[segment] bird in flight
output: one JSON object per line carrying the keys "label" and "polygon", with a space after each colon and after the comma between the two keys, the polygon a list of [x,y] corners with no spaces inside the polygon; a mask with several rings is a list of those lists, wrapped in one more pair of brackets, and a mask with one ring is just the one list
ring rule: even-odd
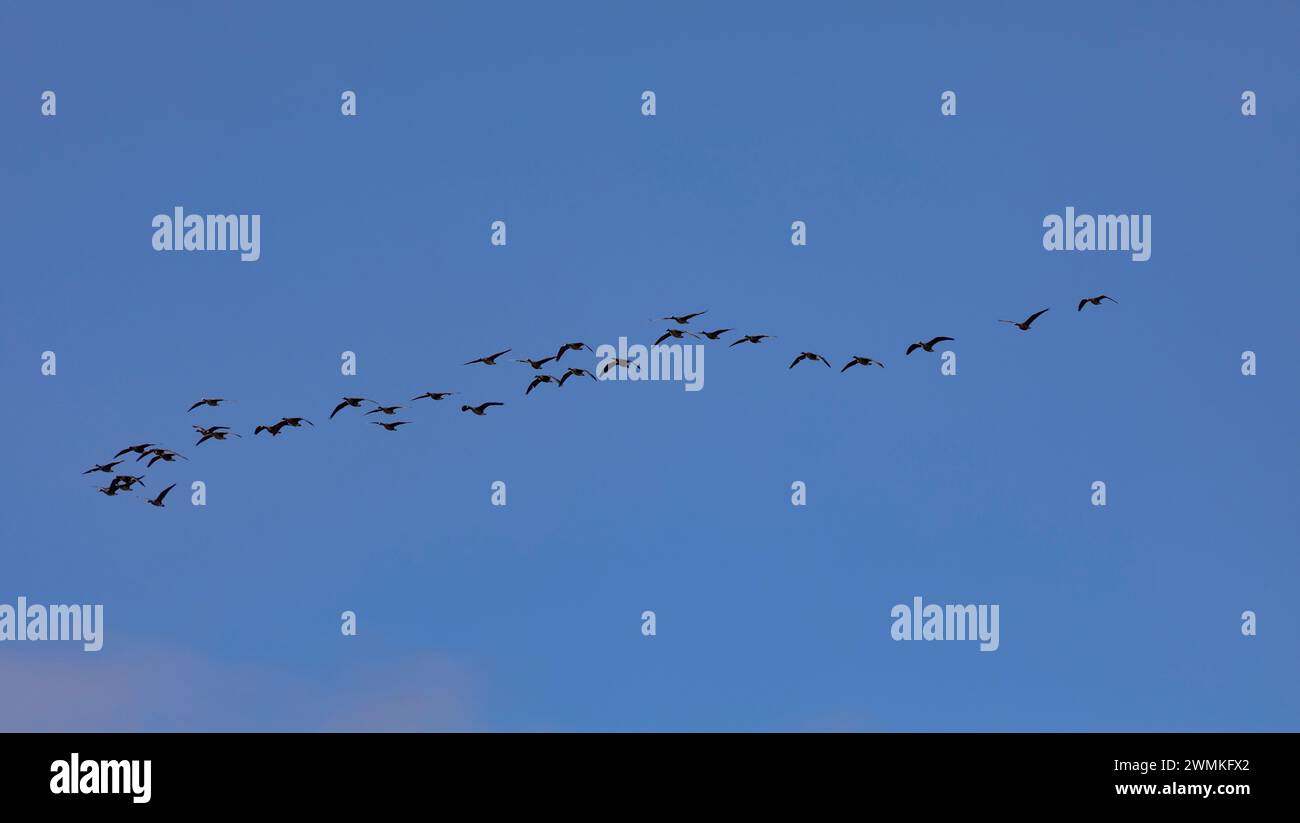
{"label": "bird in flight", "polygon": [[491,366],[496,364],[496,359],[511,351],[513,349],[509,349],[484,357],[476,358],[463,364],[468,365],[480,363]]}
{"label": "bird in flight", "polygon": [[729,347],[733,347],[742,343],[750,343],[757,344],[766,339],[771,339],[775,336],[763,334],[757,335],[745,335],[731,343]]}
{"label": "bird in flight", "polygon": [[788,369],[793,369],[795,365],[803,361],[820,361],[830,369],[831,365],[823,356],[810,352],[802,352],[796,357],[790,365]]}
{"label": "bird in flight", "polygon": [[1118,302],[1108,296],[1103,294],[1096,297],[1080,299],[1077,311],[1081,311],[1085,305],[1090,304],[1097,306],[1101,306],[1101,301],[1106,300],[1116,303]]}
{"label": "bird in flight", "polygon": [[479,416],[484,416],[488,408],[494,406],[503,406],[505,403],[493,401],[494,402],[486,402],[477,406],[462,405],[461,412],[469,411]]}
{"label": "bird in flight", "polygon": [[723,334],[732,330],[729,327],[712,331],[702,331],[701,334],[708,339],[716,341]]}
{"label": "bird in flight", "polygon": [[197,425],[193,427],[196,432],[200,433],[201,437],[195,444],[197,446],[209,439],[214,439],[219,441],[224,440],[229,436],[241,437],[239,435],[230,431],[228,426],[216,426],[205,428]]}
{"label": "bird in flight", "polygon": [[391,422],[377,421],[371,421],[372,424],[381,426],[391,432],[396,430],[398,426],[405,425],[410,421],[395,421]]}
{"label": "bird in flight", "polygon": [[539,360],[534,360],[527,358],[521,359],[517,359],[516,362],[525,363],[531,366],[534,370],[538,370],[547,363],[558,358],[553,355]]}
{"label": "bird in flight", "polygon": [[917,342],[910,345],[905,353],[909,355],[915,350],[919,348],[927,352],[933,352],[936,344],[940,342],[956,340],[953,338],[944,336],[940,336],[932,339],[927,342]]}
{"label": "bird in flight", "polygon": [[437,401],[441,400],[451,395],[457,394],[457,392],[436,392],[428,391],[415,397],[411,398],[411,402],[426,398]]}
{"label": "bird in flight", "polygon": [[599,374],[603,376],[615,367],[630,368],[640,361],[631,360],[615,357],[605,362],[599,370]]}
{"label": "bird in flight", "polygon": [[885,364],[870,357],[854,356],[841,370],[842,373],[852,366],[859,365],[867,366],[876,365],[883,368]]}
{"label": "bird in flight", "polygon": [[400,405],[388,406],[383,406],[376,404],[376,408],[364,413],[367,415],[376,413],[380,413],[391,416],[395,414],[397,410],[404,407]]}
{"label": "bird in flight", "polygon": [[269,432],[273,437],[279,434],[284,427],[287,425],[283,420],[270,425],[260,425],[256,426],[254,432],[255,436],[263,431]]}
{"label": "bird in flight", "polygon": [[707,312],[707,310],[678,316],[667,316],[656,319],[663,319],[670,320],[680,325],[688,325],[690,320]]}
{"label": "bird in flight", "polygon": [[115,496],[118,492],[122,490],[122,487],[111,484],[107,487],[98,487],[98,491],[108,496]]}
{"label": "bird in flight", "polygon": [[329,417],[332,419],[337,412],[347,407],[359,407],[362,402],[376,403],[378,405],[375,401],[360,397],[344,397],[341,402],[334,408]]}
{"label": "bird in flight", "polygon": [[582,368],[572,367],[567,370],[565,374],[560,377],[558,383],[561,387],[569,378],[574,377],[587,376],[594,380],[598,379],[592,373]]}
{"label": "bird in flight", "polygon": [[224,400],[224,398],[205,398],[198,401],[189,407],[188,411],[191,412],[200,406],[205,406],[218,407]]}
{"label": "bird in flight", "polygon": [[[169,463],[175,458],[179,458],[180,455],[173,451],[160,446],[155,449],[145,449],[135,460],[136,464],[151,454],[154,460],[161,458]],[[165,454],[173,455],[169,458],[162,458]],[[149,465],[153,464],[152,459]],[[184,458],[187,460],[191,458]]]}
{"label": "bird in flight", "polygon": [[542,383],[560,384],[560,380],[549,374],[541,374],[534,377],[526,389],[525,394],[529,394],[535,387]]}
{"label": "bird in flight", "polygon": [[114,467],[124,461],[116,460],[106,464],[97,464],[90,469],[83,472],[83,475],[95,472],[101,472],[112,473]]}
{"label": "bird in flight", "polygon": [[162,490],[156,498],[147,500],[148,503],[156,507],[164,507],[164,499],[170,491],[177,484],[173,484]]}
{"label": "bird in flight", "polygon": [[689,331],[678,329],[668,329],[655,341],[654,345],[658,345],[671,336],[675,339],[682,339],[685,334],[699,340],[699,336]]}
{"label": "bird in flight", "polygon": [[999,322],[1007,323],[1015,326],[1022,331],[1028,331],[1035,320],[1043,314],[1050,310],[1048,309],[1043,309],[1031,315],[1023,322],[1019,322],[1008,320],[1000,320]]}
{"label": "bird in flight", "polygon": [[142,454],[147,449],[155,445],[151,443],[146,443],[128,447],[118,452],[114,457],[120,457],[128,453],[133,453]]}
{"label": "bird in flight", "polygon": [[175,458],[180,457],[187,460],[189,459],[180,454],[163,448],[151,450],[154,456],[147,464],[147,467],[151,467],[155,463],[160,460],[167,462],[174,462]]}
{"label": "bird in flight", "polygon": [[280,423],[280,424],[291,427],[300,427],[304,422],[315,427],[313,422],[302,417],[282,417]]}
{"label": "bird in flight", "polygon": [[144,487],[143,476],[120,475],[116,475],[110,483],[110,488],[122,491],[131,491],[137,482]]}
{"label": "bird in flight", "polygon": [[567,351],[579,351],[585,348],[594,353],[590,346],[582,342],[572,342],[561,345],[554,359],[558,362]]}

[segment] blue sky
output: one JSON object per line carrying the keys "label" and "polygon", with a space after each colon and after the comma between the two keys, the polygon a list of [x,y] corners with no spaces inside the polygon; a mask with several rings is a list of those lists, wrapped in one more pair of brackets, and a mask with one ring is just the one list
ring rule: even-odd
{"label": "blue sky", "polygon": [[[1299,730],[1295,535],[1297,364],[1297,12],[1293,4],[1094,4],[1070,10],[1034,4],[670,4],[229,4],[215,13],[165,5],[5,4],[0,32],[0,217],[5,245],[0,416],[9,470],[0,475],[0,602],[104,603],[104,650],[54,643],[0,644],[0,729],[973,730]],[[778,336],[759,347],[708,346],[702,392],[673,383],[574,383],[524,396],[528,367],[459,365],[504,347],[537,358],[568,341],[650,343],[666,325],[648,318],[706,308],[705,325]],[[262,257],[152,251],[150,219],[180,204],[190,212],[262,214]],[[1152,214],[1152,257],[1044,251],[1041,219],[1070,205],[1082,212]],[[930,603],[999,603],[1001,646],[891,641],[889,609],[918,595]],[[80,471],[130,443],[166,442],[192,459],[148,471],[149,490],[180,482],[163,511],[98,494]],[[430,388],[464,394],[402,412],[414,424],[390,435],[352,412],[325,419],[343,393],[400,403]],[[940,376],[938,355],[902,356],[910,341],[953,335],[959,374]],[[193,447],[193,422],[235,426],[244,439]],[[303,415],[317,427],[252,438],[253,425]],[[785,367],[803,349],[824,353],[837,368]],[[507,402],[483,419],[459,413],[459,400]],[[883,359],[886,369],[838,371],[851,353]],[[1027,334],[998,323],[1053,307]],[[191,507],[183,492],[194,479],[208,484],[208,506]],[[1077,299],[1104,292],[1120,303],[1076,313]],[[186,414],[190,402],[216,394],[238,402]],[[507,220],[508,245],[489,245],[489,223]],[[358,92],[358,117],[340,116],[342,90]],[[1258,117],[1240,116],[1242,90],[1258,93]],[[939,93],[957,92],[958,116],[940,116]],[[39,116],[43,90],[57,91],[58,116]],[[339,634],[342,610],[358,613],[358,636]],[[1240,375],[1241,351],[1258,353],[1259,375]],[[1240,613],[1257,612],[1259,636],[1241,636]],[[808,246],[788,242],[794,219],[808,222]],[[1090,506],[1092,481],[1108,483],[1108,506]],[[358,375],[339,374],[342,350],[358,353]],[[508,506],[489,505],[494,480],[508,483]],[[40,375],[42,351],[57,352],[58,376]],[[792,481],[808,484],[808,506],[790,505]],[[639,114],[644,89],[657,92],[657,116]],[[657,636],[639,632],[644,609],[657,612]]]}

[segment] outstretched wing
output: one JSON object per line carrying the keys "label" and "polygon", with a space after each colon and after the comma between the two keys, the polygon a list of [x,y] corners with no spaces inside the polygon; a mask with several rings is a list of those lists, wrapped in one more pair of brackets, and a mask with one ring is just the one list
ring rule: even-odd
{"label": "outstretched wing", "polygon": [[1025,325],[1028,326],[1032,324],[1036,319],[1051,309],[1043,309],[1033,314],[1025,321]]}

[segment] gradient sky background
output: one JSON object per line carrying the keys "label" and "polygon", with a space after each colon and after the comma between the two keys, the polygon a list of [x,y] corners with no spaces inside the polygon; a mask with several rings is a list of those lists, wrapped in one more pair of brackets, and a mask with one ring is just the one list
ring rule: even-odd
{"label": "gradient sky background", "polygon": [[[1012,5],[819,3],[331,4],[233,2],[198,11],[167,4],[4,4],[0,9],[0,218],[4,244],[0,425],[9,469],[1,477],[0,602],[104,603],[106,646],[94,655],[71,643],[0,643],[0,729],[1300,730],[1296,538],[1297,412],[1300,13],[1293,4]],[[574,383],[525,395],[527,366],[463,367],[461,362],[505,347],[537,358],[569,340],[650,342],[665,325],[649,317],[706,309],[706,325],[779,335],[762,347],[708,347],[703,392],[672,383]],[[262,214],[262,258],[152,251],[150,219],[179,204],[191,212]],[[890,608],[917,595],[933,603],[1000,603],[1002,648],[890,640]],[[1043,251],[1041,220],[1071,204],[1083,213],[1152,213],[1153,257]],[[163,441],[193,459],[147,471],[149,492],[180,482],[163,511],[97,493],[83,469],[136,441]],[[465,393],[403,414],[415,423],[392,435],[331,407],[344,392],[400,403],[427,388]],[[960,374],[940,377],[938,355],[902,356],[913,339],[951,334]],[[318,427],[252,439],[253,424],[304,415]],[[193,447],[196,423],[234,425],[244,439]],[[995,321],[1053,307],[1027,335]],[[458,412],[459,400],[507,402],[481,420]],[[786,365],[803,348],[825,353],[837,368]],[[885,370],[838,369],[855,352],[885,361]],[[196,478],[208,483],[207,508],[190,507],[185,489]],[[1075,313],[1078,298],[1105,292],[1120,302]],[[239,402],[185,414],[191,401],[216,394]],[[489,223],[508,220],[508,247],[489,246]],[[38,116],[42,90],[58,92],[58,117]],[[488,505],[492,480],[508,482],[508,507]],[[942,90],[958,92],[958,117],[939,116]],[[359,117],[339,115],[342,90],[357,91]],[[1259,116],[1240,116],[1242,89],[1258,92]],[[808,246],[789,244],[791,220],[808,221]],[[358,612],[359,636],[339,635],[342,610]],[[339,375],[341,351],[358,353],[359,376]],[[1108,482],[1109,506],[1089,505],[1093,480]],[[640,635],[642,610],[658,612],[658,637]],[[808,507],[790,505],[791,481],[808,483]],[[1244,609],[1259,613],[1258,637],[1239,633]],[[657,117],[640,116],[642,90],[658,93]],[[1245,349],[1258,352],[1259,376],[1239,374]],[[43,350],[58,353],[58,376],[40,376]]]}

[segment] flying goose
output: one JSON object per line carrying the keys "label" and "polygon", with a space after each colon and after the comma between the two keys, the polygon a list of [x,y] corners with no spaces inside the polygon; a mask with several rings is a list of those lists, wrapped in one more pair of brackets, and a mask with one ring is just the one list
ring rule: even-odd
{"label": "flying goose", "polygon": [[684,335],[689,335],[695,339],[699,339],[698,335],[688,331],[679,329],[668,329],[655,341],[654,345],[658,345],[671,336],[675,339],[682,339]]}
{"label": "flying goose", "polygon": [[820,361],[830,369],[831,365],[823,356],[810,352],[802,352],[793,360],[789,367],[791,369],[800,362],[805,361]]}
{"label": "flying goose", "polygon": [[170,491],[176,484],[173,483],[161,492],[156,498],[147,500],[148,503],[156,507],[164,507],[164,499]]}
{"label": "flying goose", "polygon": [[558,362],[567,351],[579,351],[585,348],[594,353],[590,346],[582,342],[572,342],[561,345],[554,359]]}
{"label": "flying goose", "polygon": [[517,359],[516,362],[525,363],[531,366],[534,370],[538,370],[547,363],[558,358],[554,355],[539,360],[535,360],[527,358],[521,359]]}
{"label": "flying goose", "polygon": [[278,435],[284,427],[288,424],[282,420],[276,423],[269,425],[260,425],[256,426],[254,432],[255,436],[263,431],[269,432],[273,437]]}
{"label": "flying goose", "polygon": [[953,338],[944,336],[940,336],[931,339],[927,342],[917,342],[910,345],[906,351],[906,355],[910,355],[915,350],[919,348],[927,352],[933,352],[936,344],[940,342],[956,340]]}
{"label": "flying goose", "polygon": [[124,461],[116,460],[106,464],[96,464],[91,468],[83,472],[83,475],[98,472],[112,473],[114,467]]}
{"label": "flying goose", "polygon": [[718,340],[721,335],[732,330],[729,327],[712,331],[701,331],[701,334],[705,337],[711,340]]}
{"label": "flying goose", "polygon": [[462,405],[461,412],[469,411],[479,416],[484,416],[488,408],[494,406],[503,406],[505,403],[493,401],[494,402],[486,402],[477,406]]}
{"label": "flying goose", "polygon": [[154,457],[148,462],[147,467],[151,467],[155,463],[160,460],[167,462],[174,462],[175,458],[180,457],[187,460],[189,459],[178,453],[161,448],[153,450]]}
{"label": "flying goose", "polygon": [[395,421],[391,422],[377,421],[371,421],[372,424],[381,426],[391,432],[396,430],[398,426],[405,425],[410,421]]}
{"label": "flying goose", "polygon": [[116,475],[110,483],[110,488],[123,491],[131,491],[137,482],[144,487],[143,476],[120,475]]}
{"label": "flying goose", "polygon": [[876,365],[883,368],[885,364],[870,357],[854,356],[841,370],[842,373],[852,366],[859,365],[867,366],[872,365]]}
{"label": "flying goose", "polygon": [[745,335],[731,343],[728,347],[733,347],[742,343],[750,343],[757,344],[766,339],[774,339],[774,336],[765,334],[761,334],[757,335]]}
{"label": "flying goose", "polygon": [[480,363],[491,366],[496,364],[496,359],[511,351],[513,349],[507,349],[485,357],[476,358],[463,364],[468,365]]}
{"label": "flying goose", "polygon": [[1050,310],[1048,309],[1043,309],[1031,315],[1023,322],[1018,322],[1010,320],[1000,320],[999,322],[1011,324],[1023,331],[1028,331],[1035,320],[1043,314]]}
{"label": "flying goose", "polygon": [[199,426],[193,426],[194,430],[200,434],[201,438],[196,442],[196,446],[209,439],[214,439],[220,441],[224,440],[230,436],[240,437],[240,435],[229,431],[229,427],[223,426],[215,426],[206,428]]}
{"label": "flying goose", "polygon": [[161,447],[156,447],[144,451],[136,458],[136,462],[139,462],[145,458],[153,455],[155,460],[164,455],[168,454],[172,456],[164,459],[171,463],[173,458],[180,455],[165,448]]}
{"label": "flying goose", "polygon": [[1096,297],[1080,299],[1077,311],[1081,311],[1085,305],[1090,304],[1096,306],[1100,306],[1102,300],[1109,300],[1112,302],[1117,303],[1118,302],[1104,294]]}
{"label": "flying goose", "polygon": [[142,454],[147,449],[155,445],[151,443],[145,443],[125,448],[117,453],[114,457],[120,457],[128,453],[133,453]]}
{"label": "flying goose", "polygon": [[194,403],[187,411],[191,412],[200,406],[218,407],[224,400],[224,398],[204,398]]}
{"label": "flying goose", "polygon": [[457,394],[457,392],[436,392],[428,391],[415,397],[411,398],[411,402],[426,398],[436,401],[441,400],[451,395]]}
{"label": "flying goose", "polygon": [[391,415],[395,415],[397,410],[404,407],[400,405],[388,406],[384,406],[376,404],[377,407],[365,413],[367,415],[376,413],[380,413],[391,416]]}
{"label": "flying goose", "polygon": [[670,320],[680,325],[684,325],[689,324],[690,319],[700,316],[708,311],[706,310],[678,316],[667,316],[656,319],[663,319]]}
{"label": "flying goose", "polygon": [[559,384],[560,380],[549,374],[542,374],[535,376],[529,384],[525,392],[526,396],[537,386],[542,383],[548,383]]}
{"label": "flying goose", "polygon": [[375,403],[376,401],[369,400],[361,397],[344,397],[341,402],[334,408],[329,417],[332,419],[337,412],[347,407],[357,408],[363,402]]}
{"label": "flying goose", "polygon": [[314,427],[314,423],[313,422],[302,417],[282,417],[280,423],[290,427],[300,427],[304,422]]}
{"label": "flying goose", "polygon": [[637,360],[631,360],[615,357],[604,362],[599,371],[599,375],[603,377],[607,372],[616,367],[630,368],[640,362]]}
{"label": "flying goose", "polygon": [[587,376],[594,380],[598,380],[592,373],[582,368],[571,367],[559,379],[559,386],[563,386],[564,382],[573,377]]}

